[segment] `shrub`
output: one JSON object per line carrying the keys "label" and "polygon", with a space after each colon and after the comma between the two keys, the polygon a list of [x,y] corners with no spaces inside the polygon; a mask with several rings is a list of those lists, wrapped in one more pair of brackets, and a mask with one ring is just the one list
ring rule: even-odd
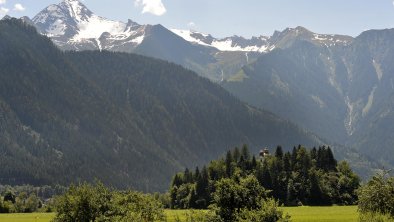
{"label": "shrub", "polygon": [[[221,218],[217,216],[214,211],[200,211],[190,210],[185,213],[185,218],[182,222],[222,222],[223,220],[219,219]],[[177,222],[181,222],[181,220],[178,217],[176,220]]]}
{"label": "shrub", "polygon": [[393,218],[388,215],[377,213],[362,213],[361,215],[360,213],[359,221],[362,222],[394,222],[394,218]]}
{"label": "shrub", "polygon": [[225,178],[218,181],[216,185],[216,190],[214,194],[214,208],[219,218],[223,221],[238,221],[245,222],[249,221],[256,222],[265,222],[288,221],[290,216],[283,217],[283,212],[277,207],[279,206],[278,202],[270,198],[267,199],[267,191],[260,185],[258,181],[252,174],[244,178],[240,178],[239,182],[232,179]]}
{"label": "shrub", "polygon": [[260,200],[260,205],[258,209],[254,210],[243,209],[237,216],[237,221],[242,222],[275,222],[279,221],[282,222],[286,222],[290,221],[290,216],[288,215],[284,216],[283,211],[278,208],[279,206],[278,202],[273,199],[269,198],[271,199],[264,200]]}
{"label": "shrub", "polygon": [[358,207],[359,211],[363,214],[368,213],[378,213],[387,214],[393,217],[394,215],[394,177],[388,177],[386,173],[380,173],[372,178],[369,182],[362,186],[358,191],[359,204]]}
{"label": "shrub", "polygon": [[57,213],[54,219],[54,222],[70,222],[79,221],[83,222],[96,221],[100,222],[111,221],[125,222],[128,221],[142,222],[164,221],[164,214],[161,203],[156,200],[152,196],[133,191],[122,192],[110,190],[100,183],[93,185],[85,183],[78,186],[71,186],[65,194],[56,198],[55,203]]}

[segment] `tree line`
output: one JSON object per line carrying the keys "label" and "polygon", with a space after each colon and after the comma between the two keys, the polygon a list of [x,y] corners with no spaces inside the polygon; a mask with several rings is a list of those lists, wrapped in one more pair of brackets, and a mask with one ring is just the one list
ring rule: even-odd
{"label": "tree line", "polygon": [[46,186],[36,187],[29,185],[14,186],[4,185],[0,185],[0,213],[28,213],[40,211],[41,212],[51,212],[54,210],[53,201],[52,201],[54,196],[63,194],[67,191],[67,187],[59,186],[61,185],[51,186]]}
{"label": "tree line", "polygon": [[83,183],[76,185],[72,185],[65,190],[59,188],[23,186],[18,187],[0,186],[1,195],[0,202],[0,213],[44,211],[45,207],[38,196],[43,197],[55,192],[63,191],[60,195],[52,196],[51,206],[56,213],[54,220],[59,222],[88,221],[167,221],[164,211],[165,207],[180,208],[205,208],[209,207],[209,211],[186,211],[186,221],[216,222],[237,221],[241,222],[252,221],[290,221],[290,216],[283,213],[279,206],[283,204],[288,205],[301,205],[357,204],[360,214],[359,221],[392,221],[394,217],[394,179],[385,172],[376,175],[367,182],[361,186],[358,177],[352,171],[346,162],[337,163],[329,147],[321,147],[308,150],[302,146],[294,147],[292,152],[284,152],[279,145],[271,156],[263,151],[261,158],[251,155],[246,145],[241,149],[236,148],[227,152],[226,156],[214,161],[203,167],[201,171],[197,168],[193,173],[187,169],[183,172],[175,175],[168,194],[146,194],[131,190],[117,190],[106,186],[100,182],[93,184]]}
{"label": "tree line", "polygon": [[323,146],[309,150],[302,146],[294,147],[292,152],[284,152],[281,146],[278,146],[272,155],[262,153],[261,158],[250,154],[248,147],[245,144],[241,149],[237,148],[227,152],[225,157],[212,161],[201,170],[197,167],[193,172],[188,169],[175,175],[170,186],[170,194],[171,208],[178,209],[185,209],[189,208],[202,209],[206,209],[210,204],[214,202],[213,196],[222,180],[226,179],[238,184],[243,178],[250,177],[255,178],[264,189],[269,191],[268,196],[278,200],[282,204],[289,206],[302,205],[330,205],[335,204],[346,205],[355,204],[357,200],[357,195],[356,191],[360,184],[360,179],[351,169],[348,163],[344,161],[338,163],[334,156],[330,147]]}

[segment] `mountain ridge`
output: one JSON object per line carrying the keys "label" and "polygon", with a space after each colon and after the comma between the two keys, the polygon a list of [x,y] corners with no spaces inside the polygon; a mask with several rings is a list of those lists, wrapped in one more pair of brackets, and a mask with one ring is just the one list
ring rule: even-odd
{"label": "mountain ridge", "polygon": [[202,164],[221,155],[227,148],[247,143],[255,153],[263,146],[275,147],[278,143],[289,148],[300,142],[309,146],[324,144],[318,137],[271,113],[248,106],[217,85],[180,66],[164,61],[131,54],[103,51],[66,52],[58,50],[50,39],[41,35],[31,26],[20,20],[11,19],[0,21],[0,97],[0,160],[7,164],[0,169],[0,182],[7,184],[62,184],[67,185],[72,182],[92,181],[96,178],[107,184],[121,188],[133,187],[138,190],[153,191],[161,191],[166,190],[172,174],[184,167]]}
{"label": "mountain ridge", "polygon": [[[249,39],[239,36],[235,36],[223,38],[215,38],[211,35],[198,32],[164,28],[159,32],[148,34],[149,30],[159,25],[141,25],[132,21],[124,22],[110,20],[94,14],[84,4],[77,0],[63,1],[56,5],[51,5],[37,14],[32,20],[40,33],[49,37],[63,50],[106,50],[136,53],[165,60],[179,64],[198,73],[198,74],[215,82],[221,82],[229,79],[236,75],[243,66],[253,62],[263,53],[267,53],[277,48],[285,48],[290,46],[295,38],[303,39],[311,42],[329,47],[340,46],[348,43],[353,38],[348,36],[315,34],[307,30],[310,35],[301,35],[306,29],[301,27],[289,28],[281,32],[276,32],[271,36],[260,36]],[[173,32],[177,35],[168,38]],[[165,43],[159,40],[166,39]]]}
{"label": "mountain ridge", "polygon": [[[393,166],[392,151],[391,146],[393,142],[389,125],[392,121],[391,116],[393,108],[392,102],[393,86],[392,65],[391,61],[394,55],[394,29],[372,30],[364,32],[345,45],[338,47],[328,47],[298,38],[287,48],[283,48],[261,56],[253,63],[241,69],[239,77],[231,79],[222,84],[226,89],[243,100],[258,107],[263,107],[275,113],[284,118],[293,120],[299,125],[308,129],[329,140],[344,144],[372,157],[378,159],[388,167]],[[290,111],[287,107],[292,107]]]}
{"label": "mountain ridge", "polygon": [[[70,36],[72,40],[79,41],[92,38],[99,40],[99,37],[104,33],[108,33],[113,36],[121,34],[128,37],[132,37],[132,33],[121,33],[126,30],[125,25],[132,24],[132,27],[142,27],[148,25],[140,25],[130,20],[126,23],[107,19],[96,15],[91,11],[82,3],[78,0],[64,0],[57,5],[50,5],[39,13],[32,19],[34,23],[39,29],[40,32],[50,37],[58,37],[59,33],[59,20],[64,20],[68,23],[73,23],[77,25],[73,31],[74,36]],[[211,35],[195,31],[175,29],[168,29],[190,43],[213,48],[222,52],[227,51],[256,52],[265,53],[271,51],[277,47],[282,47],[287,44],[280,42],[286,42],[289,34],[293,37],[300,37],[318,44],[324,44],[327,46],[342,44],[348,44],[353,38],[349,36],[320,34],[314,33],[301,26],[294,28],[287,28],[280,32],[276,30],[272,36],[266,36],[252,37],[248,39],[241,36],[235,36],[220,38],[216,38]],[[81,35],[75,36],[79,31],[83,31],[78,23],[85,22],[89,27],[89,23],[97,23],[95,31],[89,33],[97,33],[92,36]],[[134,41],[138,44],[144,41],[140,34],[140,39]],[[109,46],[102,49],[112,49]],[[57,13],[59,9],[64,13]],[[73,21],[66,21],[72,18]],[[119,30],[116,26],[122,27]],[[57,17],[57,20],[51,17]],[[97,21],[89,21],[91,20],[99,20]],[[103,28],[107,25],[107,29]],[[53,28],[52,26],[58,27]]]}

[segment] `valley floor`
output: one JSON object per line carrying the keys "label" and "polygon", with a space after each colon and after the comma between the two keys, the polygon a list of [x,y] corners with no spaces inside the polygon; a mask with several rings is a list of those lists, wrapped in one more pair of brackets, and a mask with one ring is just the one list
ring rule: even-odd
{"label": "valley floor", "polygon": [[283,207],[284,212],[290,214],[292,222],[317,222],[315,221],[322,222],[332,222],[336,221],[347,222],[354,222],[358,221],[358,217],[357,206],[334,206],[330,207]]}
{"label": "valley floor", "polygon": [[3,221],[6,222],[49,222],[54,218],[55,214],[53,213],[18,213],[13,214],[0,214],[0,221],[3,222]]}
{"label": "valley floor", "polygon": [[[335,206],[331,207],[283,207],[284,212],[291,215],[291,221],[296,222],[332,222],[336,221],[347,222],[354,222],[358,221],[358,217],[357,206]],[[0,214],[0,221],[15,222],[48,222],[54,217],[54,213],[35,213],[33,214]],[[182,220],[185,216],[186,211],[182,210],[165,210],[169,222],[175,222],[177,217]]]}
{"label": "valley floor", "polygon": [[[284,212],[289,214],[291,217],[291,221],[294,222],[335,222],[339,221],[344,222],[358,222],[358,217],[357,206],[333,206],[331,207],[283,207]],[[187,211],[181,210],[167,210],[166,212],[167,218],[169,222],[175,222],[177,217],[182,221],[185,217],[185,212]]]}

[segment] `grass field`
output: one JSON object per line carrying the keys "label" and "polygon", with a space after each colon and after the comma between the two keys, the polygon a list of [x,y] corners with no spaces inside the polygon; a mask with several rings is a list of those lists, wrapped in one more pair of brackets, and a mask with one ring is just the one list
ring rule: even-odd
{"label": "grass field", "polygon": [[[286,207],[282,208],[284,212],[290,214],[292,222],[332,222],[336,221],[345,222],[356,222],[358,219],[357,206],[335,206],[331,207]],[[33,214],[0,214],[0,222],[49,222],[53,218],[54,214],[37,213]],[[168,222],[174,222],[178,216],[181,220],[186,217],[185,216],[186,211],[182,210],[166,210],[165,212],[167,216]]]}
{"label": "grass field", "polygon": [[330,207],[287,207],[283,208],[284,212],[290,215],[293,222],[310,222],[314,221],[323,222],[332,222],[336,221],[345,222],[354,222],[358,221],[358,217],[357,206],[334,206]]}
{"label": "grass field", "polygon": [[[334,206],[330,207],[286,207],[282,208],[284,212],[289,214],[291,217],[291,221],[296,222],[339,222],[337,221],[344,222],[358,222],[358,217],[357,206]],[[177,216],[182,220],[185,216],[185,211],[179,210],[167,210],[166,212],[167,218],[169,222],[174,222]]]}
{"label": "grass field", "polygon": [[29,213],[27,214],[0,214],[0,222],[48,222],[53,218],[55,214],[51,213]]}

